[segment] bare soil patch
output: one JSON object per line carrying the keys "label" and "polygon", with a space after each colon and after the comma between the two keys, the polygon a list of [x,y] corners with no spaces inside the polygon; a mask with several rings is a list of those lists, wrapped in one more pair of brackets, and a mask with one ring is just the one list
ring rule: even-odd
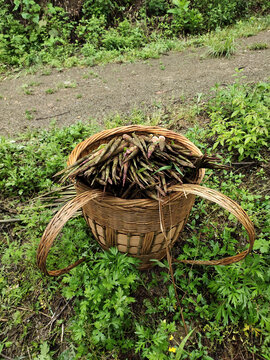
{"label": "bare soil patch", "polygon": [[[41,128],[49,128],[52,118],[56,121],[57,126],[66,126],[79,121],[88,121],[93,118],[101,124],[104,117],[118,113],[128,114],[135,108],[146,110],[153,108],[155,104],[168,103],[173,100],[181,98],[188,100],[200,93],[209,93],[210,89],[217,83],[228,84],[233,82],[236,67],[243,69],[242,75],[246,76],[245,82],[269,81],[270,55],[270,34],[269,30],[252,37],[238,40],[238,49],[236,55],[228,59],[224,58],[219,59],[206,57],[206,48],[199,48],[191,49],[181,52],[172,52],[159,58],[135,63],[111,64],[89,68],[74,68],[61,70],[51,69],[47,72],[41,71],[35,74],[3,79],[0,83],[0,135],[13,136],[28,129]],[[268,48],[264,50],[252,51],[247,47],[254,43],[268,43]]]}

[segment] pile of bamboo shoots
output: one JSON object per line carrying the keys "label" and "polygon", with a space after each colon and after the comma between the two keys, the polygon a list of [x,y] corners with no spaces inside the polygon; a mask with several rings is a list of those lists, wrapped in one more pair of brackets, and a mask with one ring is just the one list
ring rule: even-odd
{"label": "pile of bamboo shoots", "polygon": [[64,183],[67,179],[74,180],[78,180],[95,189],[101,189],[112,195],[126,199],[145,198],[159,199],[167,195],[169,187],[176,184],[189,183],[193,183],[199,168],[223,169],[228,167],[220,163],[219,157],[204,155],[202,156],[194,155],[191,151],[170,139],[163,136],[143,135],[134,133],[130,134],[124,134],[120,136],[112,138],[108,143],[102,144],[96,149],[89,154],[81,158],[73,164],[56,174],[56,176],[62,175],[60,181]]}

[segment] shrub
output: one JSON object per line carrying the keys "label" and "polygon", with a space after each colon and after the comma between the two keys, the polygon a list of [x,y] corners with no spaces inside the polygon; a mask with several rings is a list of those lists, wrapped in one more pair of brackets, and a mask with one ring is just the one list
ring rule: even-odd
{"label": "shrub", "polygon": [[138,27],[134,27],[127,21],[129,20],[125,20],[120,23],[117,29],[111,29],[106,32],[102,40],[102,44],[106,50],[111,50],[118,49],[116,50],[125,49],[130,49],[137,48],[143,45],[145,41],[145,37],[143,31]]}
{"label": "shrub", "polygon": [[[244,17],[258,11],[265,12],[269,11],[269,2],[262,0],[244,2],[240,0],[191,1],[187,0],[157,0],[149,0],[135,3],[130,0],[113,1],[87,0],[81,5],[81,11],[75,16],[68,5],[69,14],[63,7],[53,6],[49,1],[41,2],[34,0],[14,0],[14,7],[11,6],[12,1],[0,0],[0,60],[2,70],[11,66],[29,66],[42,63],[70,65],[79,63],[81,59],[77,54],[92,57],[88,64],[93,64],[93,48],[99,53],[95,57],[96,61],[104,60],[103,48],[114,51],[107,59],[114,58],[125,49],[134,49],[142,46],[147,42],[156,45],[155,36],[151,36],[157,31],[163,37],[172,38],[179,35],[195,34],[231,24]],[[141,54],[139,56],[148,58],[152,55],[148,52],[145,56]],[[139,20],[143,29],[134,25]],[[79,60],[74,59],[75,54]],[[71,56],[73,60],[67,60]]]}
{"label": "shrub", "polygon": [[104,35],[105,31],[105,20],[104,16],[100,16],[99,18],[93,16],[90,18],[83,18],[76,29],[76,33],[80,42],[86,42],[87,45],[90,44],[94,46],[96,48],[100,45],[102,36]]}
{"label": "shrub", "polygon": [[234,84],[224,88],[217,86],[215,90],[215,96],[209,103],[207,110],[211,120],[211,125],[210,136],[217,136],[213,148],[214,149],[219,146],[225,146],[228,151],[238,153],[239,160],[249,157],[257,159],[261,159],[260,152],[264,147],[268,146],[270,137],[269,132],[270,117],[269,104],[269,98],[268,94],[270,89],[270,84],[261,82],[254,85],[242,84],[237,80]]}
{"label": "shrub", "polygon": [[146,10],[147,16],[158,16],[165,15],[167,10],[169,6],[168,1],[164,0],[147,0],[146,3]]}
{"label": "shrub", "polygon": [[0,0],[0,62],[1,62],[13,65],[17,64],[19,62],[19,58],[23,56],[28,49],[29,40],[27,40],[25,27],[17,20],[14,17],[9,11],[7,4],[5,4],[4,0]]}
{"label": "shrub", "polygon": [[173,16],[172,28],[176,34],[183,33],[188,33],[193,34],[200,31],[202,26],[203,18],[201,13],[196,9],[189,9],[190,1],[186,0],[173,0],[172,3],[176,6],[168,11],[169,14],[170,12]]}
{"label": "shrub", "polygon": [[53,7],[50,3],[43,9],[36,3],[33,0],[29,1],[23,1],[21,7],[22,9],[20,13],[16,14],[16,10],[20,4],[20,1],[15,2],[15,9],[11,13],[4,0],[0,0],[0,61],[8,65],[30,65],[38,59],[39,52],[45,49],[47,53],[53,52],[57,51],[55,46],[69,44],[71,40],[74,22],[70,20],[63,8],[59,7]]}
{"label": "shrub", "polygon": [[259,9],[263,11],[269,11],[269,2],[263,0],[259,0],[255,1],[251,0],[244,1],[240,0],[216,0],[212,1],[204,0],[192,0],[192,6],[200,11],[203,16],[204,20],[203,28],[206,30],[211,30],[222,27],[227,26],[236,22],[240,18],[244,18],[253,12]]}
{"label": "shrub", "polygon": [[117,23],[121,19],[122,19],[125,12],[131,5],[133,1],[127,0],[118,1],[104,0],[87,0],[83,2],[82,12],[85,19],[90,18],[93,16],[99,18],[103,15],[106,20],[106,25],[113,25]]}

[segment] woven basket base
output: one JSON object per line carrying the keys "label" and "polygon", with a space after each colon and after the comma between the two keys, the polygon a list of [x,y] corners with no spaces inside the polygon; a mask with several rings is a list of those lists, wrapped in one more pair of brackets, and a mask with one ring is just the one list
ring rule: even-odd
{"label": "woven basket base", "polygon": [[[123,233],[101,225],[85,214],[83,214],[95,238],[101,247],[105,250],[107,250],[111,247],[116,247],[122,253],[126,253],[131,256],[139,258],[142,263],[139,267],[141,269],[147,269],[153,266],[151,259],[161,260],[166,254],[166,240],[162,232],[136,233]],[[185,223],[185,219],[165,233],[169,242],[169,247],[172,247],[177,240],[182,229]]]}

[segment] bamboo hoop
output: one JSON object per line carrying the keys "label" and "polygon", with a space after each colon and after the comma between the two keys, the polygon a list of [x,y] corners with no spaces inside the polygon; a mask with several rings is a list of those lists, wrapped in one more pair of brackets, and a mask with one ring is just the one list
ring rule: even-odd
{"label": "bamboo hoop", "polygon": [[37,264],[41,271],[47,275],[53,276],[57,276],[69,272],[73,268],[81,263],[86,259],[82,258],[65,268],[57,270],[48,271],[46,266],[46,262],[49,251],[52,246],[55,239],[67,221],[72,217],[75,212],[79,209],[86,203],[95,198],[99,196],[99,194],[93,191],[89,192],[86,191],[73,199],[63,206],[56,214],[52,219],[46,228],[44,232],[41,240],[38,247],[37,254]]}
{"label": "bamboo hoop", "polygon": [[255,230],[253,224],[251,220],[245,211],[234,201],[225,195],[215,190],[207,188],[202,186],[189,184],[185,184],[181,185],[176,185],[171,187],[170,191],[177,192],[181,195],[187,196],[187,194],[192,194],[196,195],[213,202],[217,204],[234,215],[243,226],[246,230],[249,238],[249,248],[240,253],[236,255],[224,258],[217,260],[211,260],[207,261],[201,260],[177,260],[180,262],[188,264],[207,265],[226,265],[234,263],[239,261],[243,259],[252,251],[255,239]]}

